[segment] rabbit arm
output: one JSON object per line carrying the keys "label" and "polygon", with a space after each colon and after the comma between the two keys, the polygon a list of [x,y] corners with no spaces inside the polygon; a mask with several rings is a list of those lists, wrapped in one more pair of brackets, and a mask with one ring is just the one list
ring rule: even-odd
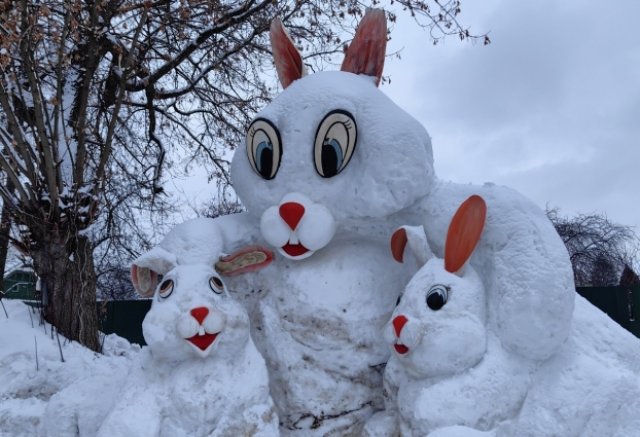
{"label": "rabbit arm", "polygon": [[260,231],[259,220],[252,216],[246,212],[239,213],[221,216],[211,220],[220,230],[222,236],[224,252],[228,253],[239,248],[257,244],[255,243],[264,244],[263,239]]}

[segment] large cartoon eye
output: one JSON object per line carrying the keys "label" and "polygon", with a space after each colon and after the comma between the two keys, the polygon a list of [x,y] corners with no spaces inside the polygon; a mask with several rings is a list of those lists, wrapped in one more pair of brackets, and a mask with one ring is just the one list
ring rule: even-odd
{"label": "large cartoon eye", "polygon": [[447,302],[448,298],[448,290],[446,286],[438,284],[431,287],[427,293],[426,302],[429,308],[433,310],[438,310],[442,308]]}
{"label": "large cartoon eye", "polygon": [[222,281],[219,277],[215,276],[212,276],[209,281],[209,284],[211,289],[214,293],[219,294],[223,293],[224,289],[224,285]]}
{"label": "large cartoon eye", "polygon": [[322,177],[327,178],[333,177],[339,173],[346,167],[350,160],[355,149],[357,137],[357,130],[355,121],[352,115],[346,111],[342,110],[335,110],[328,113],[319,125],[316,135],[314,150],[314,159],[316,170]]}
{"label": "large cartoon eye", "polygon": [[282,145],[280,135],[276,127],[269,121],[262,118],[257,118],[250,126],[247,133],[246,142],[247,152],[249,161],[253,169],[262,177],[267,180],[273,179],[277,173],[280,164],[282,153]]}
{"label": "large cartoon eye", "polygon": [[158,293],[161,298],[165,298],[169,297],[172,293],[174,289],[174,284],[173,280],[169,279],[165,279],[160,285],[158,291]]}

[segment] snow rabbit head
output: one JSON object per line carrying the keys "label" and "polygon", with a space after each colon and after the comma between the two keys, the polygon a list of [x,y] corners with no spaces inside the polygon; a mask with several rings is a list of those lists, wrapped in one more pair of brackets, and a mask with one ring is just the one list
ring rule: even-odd
{"label": "snow rabbit head", "polygon": [[246,150],[239,150],[234,157],[231,170],[233,186],[250,213],[260,220],[262,236],[285,257],[298,260],[309,257],[329,244],[338,232],[348,233],[362,226],[365,220],[386,217],[411,205],[430,191],[434,178],[432,153],[429,136],[420,124],[386,97],[377,87],[382,74],[387,36],[385,12],[380,10],[369,10],[363,18],[345,56],[341,71],[322,72],[306,76],[302,58],[279,20],[272,22],[271,40],[276,66],[284,91],[257,115],[247,130]]}
{"label": "snow rabbit head", "polygon": [[459,207],[450,224],[446,239],[444,260],[434,257],[429,247],[422,227],[402,227],[395,232],[391,241],[392,252],[397,261],[402,261],[405,246],[409,245],[419,262],[424,264],[409,282],[385,330],[385,335],[398,359],[405,367],[408,373],[417,378],[423,378],[451,375],[472,367],[480,361],[486,352],[487,344],[486,317],[486,296],[482,282],[471,266],[465,264],[471,255],[480,237],[486,217],[486,204],[481,197],[474,195],[469,198]]}
{"label": "snow rabbit head", "polygon": [[160,245],[138,258],[131,267],[131,276],[136,290],[145,297],[153,297],[152,305],[143,322],[143,335],[154,357],[170,361],[182,361],[196,357],[204,358],[211,356],[221,357],[230,356],[242,349],[249,339],[249,318],[243,307],[230,296],[218,270],[228,274],[235,274],[267,266],[271,261],[271,253],[261,248],[253,247],[241,250],[227,257],[219,258],[220,252],[215,249],[222,241],[215,226],[209,226],[209,219],[197,219],[180,225],[167,235]]}

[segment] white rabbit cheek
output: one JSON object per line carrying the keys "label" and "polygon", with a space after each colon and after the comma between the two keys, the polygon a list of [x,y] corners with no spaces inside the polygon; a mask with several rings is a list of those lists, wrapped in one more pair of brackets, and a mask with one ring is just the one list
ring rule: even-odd
{"label": "white rabbit cheek", "polygon": [[333,238],[336,228],[335,221],[330,211],[322,205],[313,202],[303,195],[298,193],[290,193],[283,197],[279,205],[268,208],[262,215],[260,227],[264,238],[271,245],[277,248],[280,253],[287,258],[297,260],[308,258],[316,251],[326,246]]}

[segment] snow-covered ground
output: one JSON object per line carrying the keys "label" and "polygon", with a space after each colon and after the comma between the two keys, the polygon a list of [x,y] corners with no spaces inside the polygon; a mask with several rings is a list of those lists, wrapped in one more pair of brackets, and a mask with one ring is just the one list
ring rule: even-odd
{"label": "snow-covered ground", "polygon": [[[3,303],[8,316],[0,309],[0,437],[35,436],[45,434],[81,410],[83,414],[74,418],[80,435],[95,435],[122,387],[123,381],[145,354],[145,350],[115,335],[106,336],[104,340],[104,354],[94,353],[74,342],[69,342],[51,333],[51,325],[39,323],[37,312],[22,302],[4,299]],[[545,364],[546,375],[533,376],[534,382],[525,403],[525,408],[535,408],[535,403],[544,397],[558,407],[547,428],[555,421],[561,431],[561,418],[580,417],[586,412],[580,409],[589,399],[579,400],[575,397],[581,393],[597,397],[599,392],[613,392],[613,396],[605,396],[601,411],[592,411],[599,419],[602,436],[616,435],[639,436],[640,432],[619,407],[611,408],[616,398],[624,400],[626,387],[606,384],[621,378],[623,374],[640,372],[640,341],[617,325],[603,313],[578,296],[574,321],[574,333],[561,355]],[[485,382],[502,387],[499,399],[508,399],[511,391],[517,396],[518,385],[500,379],[500,375],[494,375]],[[509,423],[505,422],[501,433],[488,435],[522,435],[523,428],[511,434]],[[614,429],[621,424],[621,418],[635,427],[624,429],[625,434],[614,434]],[[474,431],[454,426],[451,435],[470,436]],[[583,357],[581,364],[566,358],[578,350]],[[526,424],[532,436],[538,434],[540,423]],[[602,384],[594,385],[595,375],[588,377],[593,372],[599,373]],[[464,392],[466,381],[462,378],[456,391]]]}
{"label": "snow-covered ground", "polygon": [[[78,387],[77,393],[67,393],[67,398],[72,402],[75,398],[79,403],[84,399],[81,391],[104,394],[104,399],[112,398],[110,391],[117,389],[118,385],[111,382],[123,380],[140,351],[140,346],[131,344],[126,340],[113,334],[104,338],[103,354],[94,353],[75,342],[69,342],[64,337],[56,335],[48,323],[40,323],[38,313],[21,301],[3,299],[2,303],[8,315],[0,308],[0,437],[34,436],[41,433],[42,419],[47,407],[55,396],[70,386]],[[105,409],[111,407],[108,403],[95,399],[94,411],[90,411],[81,426],[88,430],[97,429]]]}

